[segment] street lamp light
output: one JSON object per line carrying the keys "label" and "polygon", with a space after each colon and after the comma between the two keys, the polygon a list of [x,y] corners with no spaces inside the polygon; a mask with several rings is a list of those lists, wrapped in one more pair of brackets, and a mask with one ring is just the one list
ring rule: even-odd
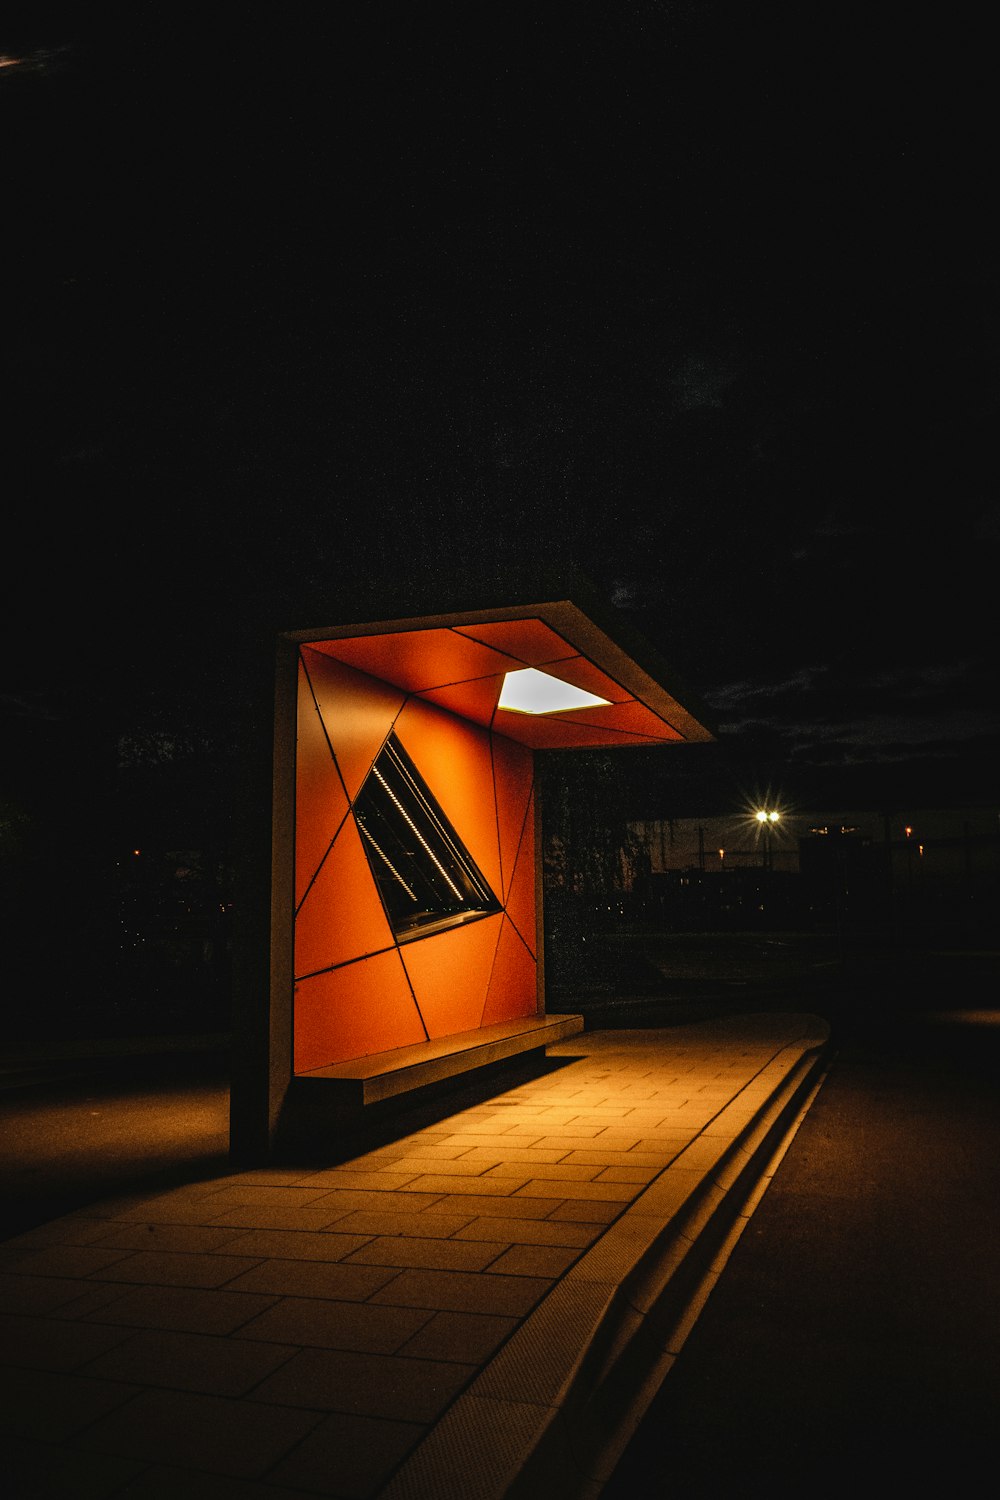
{"label": "street lamp light", "polygon": [[773,852],[771,836],[775,825],[780,821],[780,813],[774,809],[762,809],[756,811],[755,816],[765,835],[765,868],[769,870],[773,869]]}

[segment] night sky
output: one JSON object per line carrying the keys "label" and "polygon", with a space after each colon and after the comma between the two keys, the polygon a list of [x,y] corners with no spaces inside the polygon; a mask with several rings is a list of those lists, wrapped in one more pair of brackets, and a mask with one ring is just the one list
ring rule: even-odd
{"label": "night sky", "polygon": [[404,595],[413,577],[439,591],[442,610],[477,576],[501,584],[535,559],[580,567],[713,709],[733,755],[749,768],[856,799],[866,775],[932,803],[994,796],[998,725],[994,643],[1000,535],[995,463],[1000,305],[994,210],[997,140],[990,46],[972,9],[758,7],[624,0],[616,4],[291,6],[250,21],[244,8],[129,6],[117,18],[0,36],[4,178],[5,562],[8,723],[60,719],[96,703],[142,734],[230,680],[243,626],[272,613],[297,627],[303,597],[340,600],[361,578],[374,598]]}

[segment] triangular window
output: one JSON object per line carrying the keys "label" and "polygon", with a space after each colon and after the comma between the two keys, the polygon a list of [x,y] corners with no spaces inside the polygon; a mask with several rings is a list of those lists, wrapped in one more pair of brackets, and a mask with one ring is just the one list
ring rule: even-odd
{"label": "triangular window", "polygon": [[397,941],[405,942],[494,913],[503,909],[396,736],[391,734],[373,765],[355,801],[354,812],[369,864]]}

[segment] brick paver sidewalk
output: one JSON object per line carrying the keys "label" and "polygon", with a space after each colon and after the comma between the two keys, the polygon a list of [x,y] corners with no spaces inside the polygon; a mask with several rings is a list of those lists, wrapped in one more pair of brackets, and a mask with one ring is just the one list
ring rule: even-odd
{"label": "brick paver sidewalk", "polygon": [[686,1205],[715,1203],[749,1149],[738,1143],[791,1076],[806,1078],[826,1039],[815,1017],[754,1015],[661,1030],[585,1032],[550,1048],[542,1074],[479,1101],[470,1089],[452,1097],[452,1110],[384,1145],[337,1165],[296,1164],[233,1173],[150,1195],[112,1198],[0,1245],[0,1408],[12,1500],[46,1495],[131,1500],[288,1500],[303,1493],[346,1498],[499,1495],[539,1443],[595,1330],[609,1318],[608,1276],[622,1283],[659,1250],[676,1254],[663,1234]]}

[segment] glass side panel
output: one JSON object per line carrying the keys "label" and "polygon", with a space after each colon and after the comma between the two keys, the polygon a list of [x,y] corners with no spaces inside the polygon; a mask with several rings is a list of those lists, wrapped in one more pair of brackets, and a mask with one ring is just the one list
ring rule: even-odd
{"label": "glass side panel", "polygon": [[391,734],[369,773],[354,804],[354,813],[370,866],[397,941],[408,941],[503,909],[397,738]]}

